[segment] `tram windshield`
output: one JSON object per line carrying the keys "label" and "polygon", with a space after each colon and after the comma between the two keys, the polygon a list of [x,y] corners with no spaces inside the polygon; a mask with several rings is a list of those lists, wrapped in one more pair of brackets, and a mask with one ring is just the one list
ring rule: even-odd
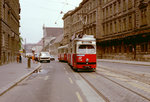
{"label": "tram windshield", "polygon": [[78,48],[78,53],[79,53],[86,54],[84,53],[89,54],[95,54],[96,52],[95,47],[92,45],[80,45]]}

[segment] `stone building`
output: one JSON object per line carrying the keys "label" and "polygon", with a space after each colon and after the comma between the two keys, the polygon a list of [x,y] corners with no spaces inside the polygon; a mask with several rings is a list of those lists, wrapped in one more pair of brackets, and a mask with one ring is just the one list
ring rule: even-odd
{"label": "stone building", "polygon": [[19,0],[0,0],[0,65],[15,61],[16,60],[16,56],[19,51],[19,45],[20,39],[19,35],[20,35],[19,31],[20,23],[19,24],[20,16],[20,5]]}
{"label": "stone building", "polygon": [[99,55],[98,56],[99,58],[116,59],[135,60],[141,60],[150,61],[150,13],[150,0],[102,0],[101,5],[101,14],[102,20],[101,24],[102,26],[101,30],[101,34],[97,40],[98,51]]}
{"label": "stone building", "polygon": [[133,60],[137,60],[150,61],[150,19],[149,21],[150,15],[150,0],[83,0],[78,7],[71,11],[65,14],[63,18],[64,22],[64,40],[65,44],[64,45],[70,42],[72,36],[75,35],[82,33],[87,34],[92,34],[96,37],[97,41],[97,57],[99,58],[116,59]]}
{"label": "stone building", "polygon": [[53,38],[54,39],[62,34],[63,34],[63,28],[57,27],[47,27],[43,26],[43,40],[42,38],[43,43],[43,47],[42,51],[49,51],[49,46],[52,40],[53,42]]}
{"label": "stone building", "polygon": [[100,15],[99,8],[101,7],[99,6],[100,2],[99,0],[84,0],[80,3],[79,7],[76,7],[75,9],[68,12],[63,16],[64,24],[64,44],[62,45],[65,45],[69,43],[72,37],[73,36],[77,36],[75,35],[81,34],[94,35],[96,39],[97,34],[99,34],[99,32],[100,32],[98,28],[100,25],[97,23],[100,21],[98,17],[96,16]]}

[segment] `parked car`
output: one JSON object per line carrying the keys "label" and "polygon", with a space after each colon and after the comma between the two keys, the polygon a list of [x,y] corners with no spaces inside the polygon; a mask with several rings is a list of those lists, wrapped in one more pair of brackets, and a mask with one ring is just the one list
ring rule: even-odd
{"label": "parked car", "polygon": [[40,62],[50,62],[50,56],[49,52],[40,52],[39,59]]}
{"label": "parked car", "polygon": [[50,59],[51,61],[55,61],[55,57],[51,55],[50,54]]}

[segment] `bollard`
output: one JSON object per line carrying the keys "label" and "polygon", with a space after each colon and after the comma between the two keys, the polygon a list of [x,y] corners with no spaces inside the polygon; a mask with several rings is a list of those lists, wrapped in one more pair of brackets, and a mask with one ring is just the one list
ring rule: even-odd
{"label": "bollard", "polygon": [[32,67],[31,66],[31,62],[30,58],[28,58],[28,62],[27,65],[28,63],[28,68]]}

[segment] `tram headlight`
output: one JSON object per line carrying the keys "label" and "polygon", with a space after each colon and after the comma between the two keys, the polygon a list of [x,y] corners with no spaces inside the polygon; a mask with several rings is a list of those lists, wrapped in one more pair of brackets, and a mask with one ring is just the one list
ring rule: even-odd
{"label": "tram headlight", "polygon": [[86,60],[87,64],[89,61],[89,59],[87,57]]}

